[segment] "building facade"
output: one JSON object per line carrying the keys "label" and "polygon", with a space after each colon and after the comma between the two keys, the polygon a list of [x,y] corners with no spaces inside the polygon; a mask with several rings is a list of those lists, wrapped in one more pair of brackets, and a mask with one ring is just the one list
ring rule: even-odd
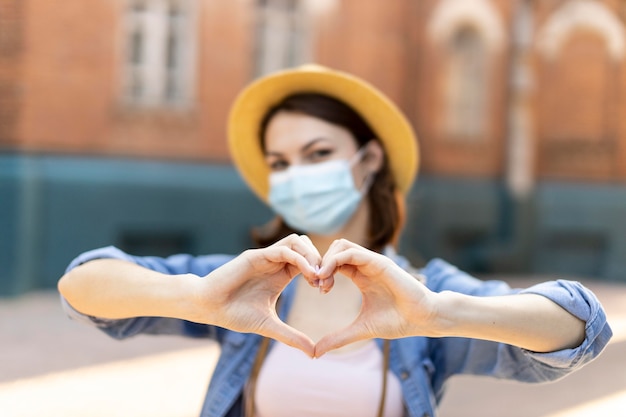
{"label": "building facade", "polygon": [[225,136],[227,112],[238,91],[257,75],[311,61],[355,73],[382,89],[406,112],[420,137],[420,177],[409,198],[409,222],[401,247],[416,262],[439,255],[473,272],[552,273],[625,280],[626,234],[623,224],[626,201],[626,0],[393,0],[382,3],[374,0],[66,0],[60,3],[41,0],[0,0],[0,263],[7,266],[0,281],[0,294],[18,293],[31,288],[53,285],[72,255],[98,245],[115,244],[133,252],[236,252],[250,244],[247,229],[268,219],[271,213],[247,191],[229,163]]}

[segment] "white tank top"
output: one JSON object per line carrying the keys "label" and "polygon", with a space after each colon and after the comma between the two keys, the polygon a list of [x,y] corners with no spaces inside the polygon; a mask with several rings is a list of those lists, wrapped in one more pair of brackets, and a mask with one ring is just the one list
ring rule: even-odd
{"label": "white tank top", "polygon": [[[256,417],[291,417],[296,416],[319,417],[343,417],[347,416],[376,417],[381,399],[383,354],[373,340],[353,350],[338,352],[330,352],[317,359],[311,359],[299,350],[275,341],[258,375],[255,397]],[[388,370],[384,417],[401,417],[403,413],[403,400],[400,383],[395,375]]]}

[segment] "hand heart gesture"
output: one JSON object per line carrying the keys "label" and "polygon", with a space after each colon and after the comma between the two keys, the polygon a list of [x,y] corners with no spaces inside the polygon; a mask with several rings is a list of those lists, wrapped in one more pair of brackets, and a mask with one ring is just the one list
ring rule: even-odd
{"label": "hand heart gesture", "polygon": [[311,285],[317,286],[318,280],[315,267],[321,263],[321,256],[308,238],[304,236],[291,235],[266,248],[247,250],[237,257],[211,273],[202,282],[202,287],[198,294],[202,315],[193,320],[208,323],[245,333],[255,333],[278,340],[303,351],[310,356],[314,356],[314,342],[305,334],[289,326],[280,319],[276,311],[276,303],[280,294],[291,280],[300,273]]}
{"label": "hand heart gesture", "polygon": [[360,340],[375,338],[394,339],[418,334],[427,335],[435,312],[435,294],[426,288],[418,279],[401,268],[386,256],[369,250],[349,241],[341,239],[334,242],[324,256],[318,276],[321,280],[331,278],[334,273],[340,273],[351,279],[363,294],[360,312],[353,322],[345,328],[327,335],[317,342],[314,356],[318,357],[329,351]]}
{"label": "hand heart gesture", "polygon": [[[435,312],[435,294],[430,291],[416,278],[398,266],[389,258],[343,239],[334,242],[322,258],[307,236],[290,235],[271,246],[261,249],[249,250],[216,270],[207,277],[200,295],[200,302],[205,304],[205,315],[194,320],[209,323],[244,333],[255,333],[275,339],[303,351],[311,357],[318,357],[329,351],[360,340],[375,338],[393,339],[417,334],[430,335],[429,329]],[[323,337],[315,344],[309,336],[283,322],[276,313],[276,303],[279,296],[290,281],[300,273],[315,288],[321,281],[323,292],[332,291],[335,272],[349,277],[362,293],[361,309],[354,321],[346,327]]]}

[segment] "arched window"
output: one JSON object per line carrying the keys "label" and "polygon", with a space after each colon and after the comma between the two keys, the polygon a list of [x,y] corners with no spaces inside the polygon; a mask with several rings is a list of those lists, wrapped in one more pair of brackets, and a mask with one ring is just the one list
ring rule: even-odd
{"label": "arched window", "polygon": [[614,94],[617,76],[607,50],[605,39],[592,32],[583,30],[570,33],[568,40],[563,42],[559,51],[558,58],[540,62],[538,69],[538,131],[540,142],[540,174],[551,176],[582,177],[611,176],[614,170],[618,120],[611,116],[611,107],[615,108],[618,104],[617,98]]}
{"label": "arched window", "polygon": [[485,120],[487,80],[487,55],[486,46],[479,32],[473,26],[463,26],[452,35],[448,43],[447,72],[444,77],[444,136],[452,139],[475,140],[484,135],[485,125]]}
{"label": "arched window", "polygon": [[609,80],[611,66],[608,58],[604,41],[601,37],[593,33],[580,31],[571,35],[569,41],[563,45],[558,59],[546,64],[541,94],[544,99],[541,103],[550,117],[546,122],[544,131],[550,140],[581,141],[598,141],[606,138],[606,116],[610,85]]}
{"label": "arched window", "polygon": [[538,57],[537,64],[537,128],[539,143],[539,175],[550,177],[611,179],[619,172],[619,135],[621,123],[619,86],[621,81],[620,69],[626,52],[625,31],[623,23],[612,11],[600,2],[582,0],[566,3],[552,15],[538,32],[537,41]]}

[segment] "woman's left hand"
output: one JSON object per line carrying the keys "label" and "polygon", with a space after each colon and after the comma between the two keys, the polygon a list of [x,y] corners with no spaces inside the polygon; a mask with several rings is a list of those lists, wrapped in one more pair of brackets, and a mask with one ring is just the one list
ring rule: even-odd
{"label": "woman's left hand", "polygon": [[[351,279],[362,293],[362,302],[360,311],[357,317],[348,327],[327,335],[317,342],[314,356],[319,357],[329,351],[360,340],[375,338],[393,339],[417,335],[429,336],[435,333],[434,325],[437,317],[435,300],[437,295],[428,289],[415,277],[404,270],[387,257],[346,240],[342,239],[334,242],[323,257],[322,266],[318,274],[320,279],[332,281],[333,274],[339,273]],[[329,286],[323,285],[326,291],[330,290]]]}

